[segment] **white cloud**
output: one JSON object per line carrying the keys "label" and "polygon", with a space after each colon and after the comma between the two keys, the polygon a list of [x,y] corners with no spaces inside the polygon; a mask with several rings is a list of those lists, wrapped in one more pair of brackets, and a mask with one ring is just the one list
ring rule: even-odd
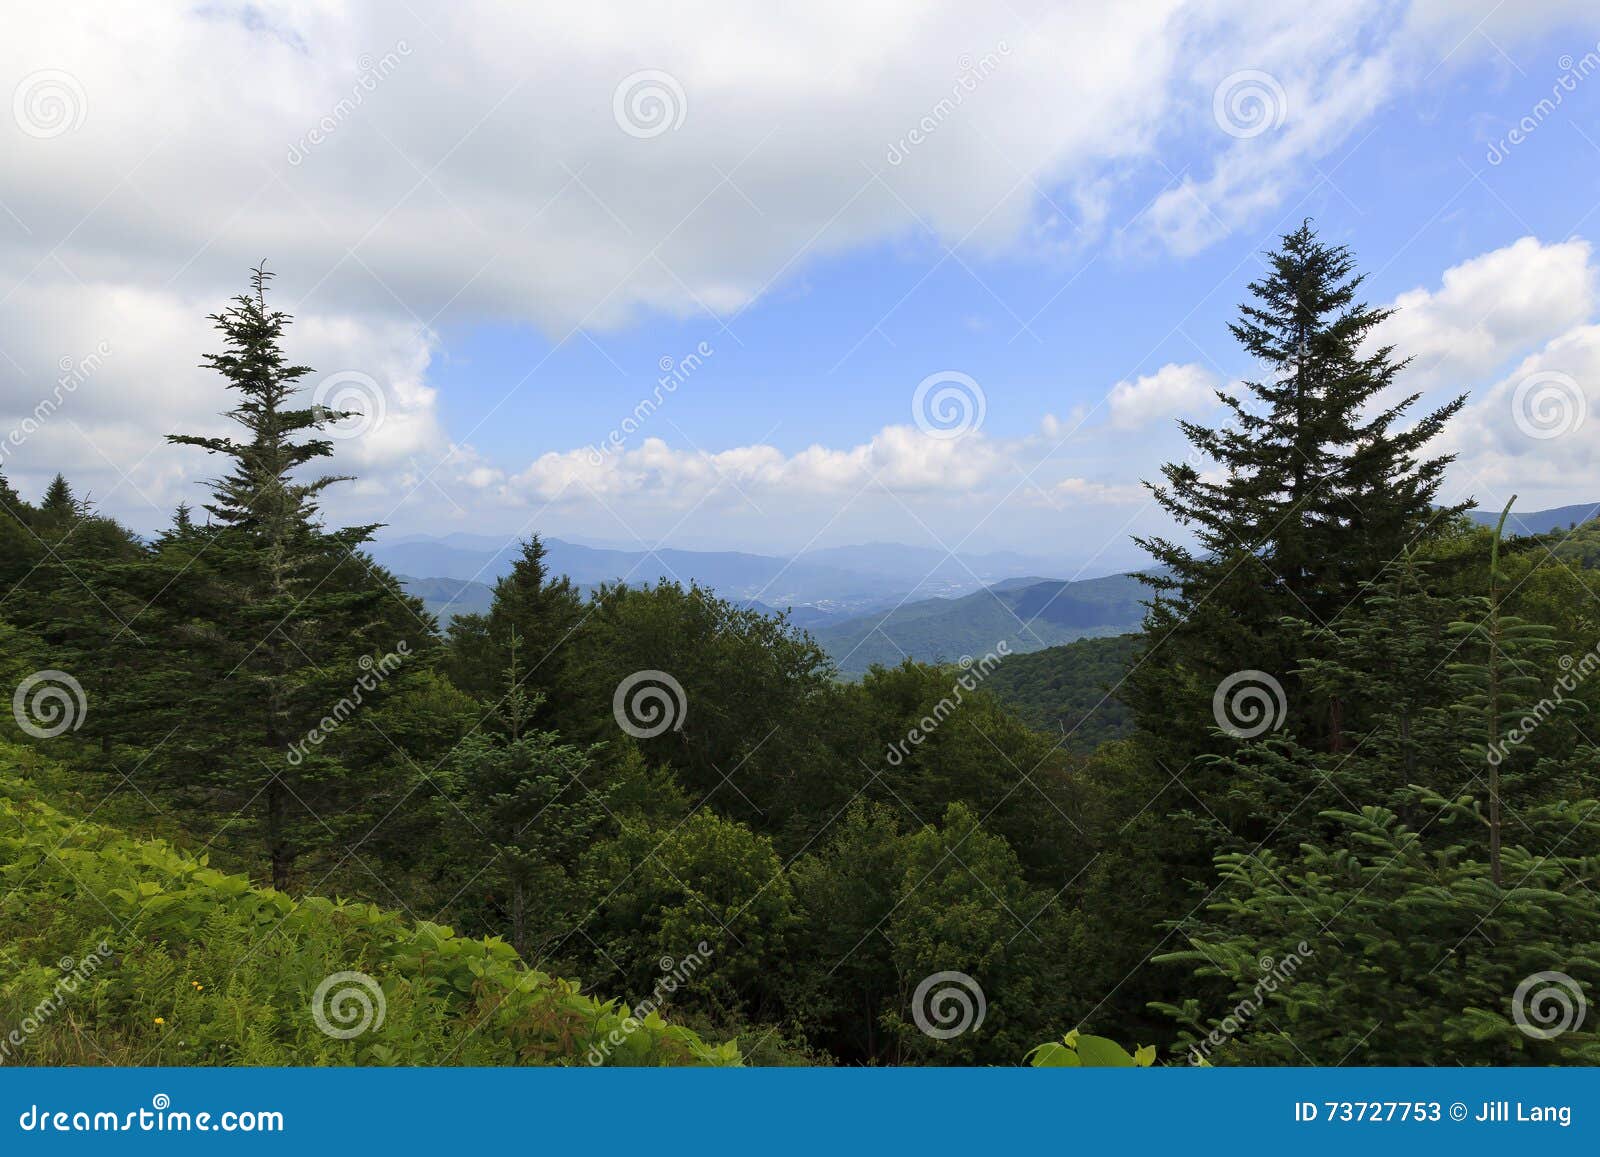
{"label": "white cloud", "polygon": [[1081,503],[1093,506],[1110,505],[1124,505],[1150,501],[1149,493],[1142,485],[1134,484],[1107,483],[1074,477],[1061,480],[1045,492],[1051,505]]}
{"label": "white cloud", "polygon": [[1519,507],[1526,509],[1595,500],[1594,438],[1600,427],[1600,324],[1584,324],[1547,343],[1474,400],[1447,432],[1447,445],[1461,456],[1451,475],[1456,489],[1473,492],[1485,504],[1499,504],[1516,491],[1522,497]]}
{"label": "white cloud", "polygon": [[[162,524],[179,499],[198,500],[192,481],[217,473],[218,461],[200,451],[166,447],[166,433],[228,433],[231,424],[221,415],[237,401],[216,373],[198,366],[200,353],[220,350],[219,336],[205,317],[218,303],[192,300],[172,292],[119,284],[52,285],[17,288],[8,307],[33,323],[7,329],[0,361],[0,465],[26,495],[35,493],[56,469],[66,470],[74,484],[142,526]],[[447,445],[437,420],[434,391],[424,383],[432,345],[413,325],[381,318],[322,316],[305,318],[294,327],[291,349],[296,360],[318,368],[304,382],[313,395],[319,382],[346,369],[369,381],[384,418],[362,437],[338,442],[337,464],[358,466],[369,492],[381,492],[414,456],[435,456]]]}
{"label": "white cloud", "polygon": [[[794,11],[707,3],[513,6],[468,1],[414,15],[405,5],[280,0],[259,5],[34,7],[0,39],[0,75],[9,85],[48,69],[70,76],[81,124],[45,138],[0,121],[11,163],[0,169],[0,201],[24,228],[0,230],[0,267],[8,282],[67,279],[180,286],[207,300],[234,288],[242,270],[265,254],[294,262],[319,309],[434,324],[441,315],[527,319],[554,333],[621,325],[641,312],[736,311],[813,257],[927,228],[981,250],[1091,243],[1127,180],[1163,171],[1159,148],[1178,132],[1200,149],[1194,170],[1152,207],[1147,223],[1178,252],[1189,252],[1274,206],[1306,180],[1306,163],[1333,148],[1415,75],[1397,66],[1473,27],[1477,5],[1403,24],[1375,0],[1324,5],[1313,22],[1296,9],[1250,0],[1224,5],[1160,0],[1121,6],[1030,0],[986,8],[829,0]],[[1289,101],[1281,129],[1239,141],[1211,123],[1213,85],[1242,68],[1277,75]],[[614,96],[627,77],[665,72],[666,129],[643,138],[618,126]]]}
{"label": "white cloud", "polygon": [[[162,434],[202,426],[228,404],[215,377],[192,364],[215,342],[204,321],[263,255],[287,271],[281,304],[299,317],[291,351],[325,375],[350,370],[378,382],[386,416],[366,437],[340,444],[377,516],[413,485],[430,502],[446,481],[460,501],[542,501],[571,489],[648,499],[712,493],[719,484],[772,493],[847,496],[874,477],[899,494],[970,496],[999,481],[1028,447],[979,435],[945,443],[896,426],[846,448],[745,446],[702,455],[649,439],[595,465],[584,450],[551,449],[523,464],[487,461],[442,429],[428,368],[446,323],[512,320],[554,333],[748,306],[815,258],[928,230],[983,253],[1096,246],[1145,199],[1179,139],[1191,163],[1144,217],[1147,234],[1183,254],[1276,210],[1383,104],[1459,43],[1456,60],[1489,51],[1474,26],[1502,41],[1582,9],[1427,2],[1400,18],[1376,0],[1345,0],[1305,13],[1263,0],[1115,5],[1028,0],[982,7],[821,0],[802,9],[705,3],[505,6],[475,0],[416,13],[404,5],[271,0],[256,5],[100,5],[34,6],[0,36],[0,93],[46,70],[70,76],[67,132],[0,115],[0,433],[32,412],[63,359],[109,344],[105,362],[5,467],[26,489],[57,467],[137,511],[169,508],[209,463],[163,450]],[[1593,309],[1586,248],[1518,243],[1507,267],[1467,270],[1417,301],[1407,338],[1435,353],[1439,374],[1478,372],[1503,347],[1502,364]],[[1115,388],[1109,428],[1126,433],[1209,400],[1203,370],[1168,366]],[[1276,76],[1287,101],[1280,127],[1243,140],[1213,124],[1212,90],[1225,75],[1255,68]],[[614,94],[627,76],[663,70],[683,93],[665,132],[629,133],[615,121]],[[1499,276],[1524,287],[1480,325],[1471,316]]]}
{"label": "white cloud", "polygon": [[1594,316],[1597,302],[1597,271],[1590,265],[1591,245],[1582,239],[1547,244],[1526,236],[1512,244],[1446,269],[1437,289],[1418,288],[1399,295],[1392,304],[1397,311],[1374,335],[1377,341],[1396,346],[1397,352],[1414,360],[1406,372],[1406,385],[1413,389],[1441,386],[1458,389],[1482,380],[1513,359]]}
{"label": "white cloud", "polygon": [[500,482],[508,498],[548,502],[601,500],[644,494],[679,506],[689,506],[719,489],[772,495],[843,496],[875,486],[899,494],[958,494],[978,490],[1000,474],[1012,449],[975,432],[956,439],[934,438],[913,427],[889,426],[865,443],[840,450],[815,445],[788,456],[771,445],[752,445],[715,452],[675,449],[658,437],[645,438],[638,446],[606,453],[594,448],[545,453],[519,473]]}
{"label": "white cloud", "polygon": [[1168,363],[1152,374],[1118,382],[1107,397],[1111,425],[1121,429],[1139,429],[1158,421],[1168,421],[1180,415],[1192,415],[1218,405],[1215,390],[1221,383],[1217,375],[1200,365]]}

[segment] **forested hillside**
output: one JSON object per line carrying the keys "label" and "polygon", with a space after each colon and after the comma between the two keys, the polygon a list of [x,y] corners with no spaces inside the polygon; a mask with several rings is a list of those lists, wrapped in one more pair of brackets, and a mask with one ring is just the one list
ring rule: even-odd
{"label": "forested hillside", "polygon": [[[948,662],[884,661],[848,681],[811,634],[718,591],[666,581],[578,590],[530,533],[483,608],[441,624],[368,550],[374,526],[332,527],[320,505],[343,481],[325,408],[305,404],[288,316],[274,308],[265,271],[216,317],[217,404],[230,406],[231,436],[174,434],[164,452],[212,465],[203,511],[179,508],[162,534],[144,538],[101,513],[63,477],[28,497],[0,480],[0,673],[15,695],[0,756],[1,1015],[20,1025],[8,1063],[544,1063],[963,1064],[1072,1063],[1112,1039],[1164,1064],[1596,1064],[1600,1045],[1580,1011],[1550,1033],[1550,983],[1600,984],[1600,835],[1591,718],[1600,704],[1596,560],[1588,529],[1532,538],[1471,524],[1465,503],[1441,507],[1439,438],[1461,402],[1422,412],[1395,382],[1404,355],[1373,340],[1386,314],[1363,305],[1353,256],[1305,226],[1282,238],[1232,330],[1260,367],[1215,426],[1181,422],[1192,455],[1152,469],[1152,494],[1174,529],[1139,540],[1155,565],[1136,579],[979,592],[995,615],[973,634],[941,636],[935,612],[901,614]],[[1009,645],[1042,623],[1116,635],[1021,656]],[[1139,634],[1119,618],[1144,598]]]}
{"label": "forested hillside", "polygon": [[1013,579],[960,598],[921,600],[814,628],[815,637],[845,674],[859,674],[876,665],[892,665],[908,658],[922,662],[953,663],[983,655],[1003,642],[1012,653],[1020,654],[1081,638],[1123,633],[1139,625],[1145,589],[1134,575],[1116,575],[1079,582]]}
{"label": "forested hillside", "polygon": [[1133,731],[1133,716],[1117,694],[1144,644],[1136,633],[1102,638],[1091,638],[1009,658],[989,679],[986,686],[1031,727],[1057,734],[1064,749],[1089,753],[1106,741],[1125,737]]}

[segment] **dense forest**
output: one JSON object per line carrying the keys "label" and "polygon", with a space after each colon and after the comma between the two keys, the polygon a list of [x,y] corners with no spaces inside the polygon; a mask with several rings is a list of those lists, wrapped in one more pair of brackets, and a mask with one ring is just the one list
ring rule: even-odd
{"label": "dense forest", "polygon": [[[585,595],[549,567],[535,534],[484,610],[440,624],[365,551],[377,527],[327,525],[331,412],[304,404],[289,317],[273,308],[266,271],[216,316],[215,370],[231,436],[172,435],[167,453],[214,467],[202,509],[180,507],[160,535],[142,537],[103,514],[63,476],[29,499],[0,479],[0,677],[15,693],[0,756],[0,1024],[33,1026],[6,1046],[5,1063],[962,1064],[1074,1063],[1111,1040],[1158,1064],[1600,1064],[1580,996],[1600,983],[1600,837],[1591,710],[1600,704],[1600,538],[1592,525],[1535,537],[1477,525],[1439,497],[1448,458],[1433,447],[1462,402],[1421,413],[1398,379],[1406,351],[1377,346],[1353,256],[1306,226],[1284,237],[1231,328],[1260,369],[1216,426],[1181,423],[1194,456],[1152,469],[1151,492],[1176,529],[1141,542],[1152,560],[1143,633],[965,664],[880,666],[847,681],[804,630],[696,587],[607,585]],[[351,978],[331,1015],[328,985]]]}

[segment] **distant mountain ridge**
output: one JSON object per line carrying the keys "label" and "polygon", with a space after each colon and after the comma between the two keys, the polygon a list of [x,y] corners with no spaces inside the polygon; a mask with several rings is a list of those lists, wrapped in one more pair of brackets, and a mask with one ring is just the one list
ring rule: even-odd
{"label": "distant mountain ridge", "polygon": [[[1514,507],[1507,522],[1507,528],[1511,533],[1523,535],[1543,534],[1585,523],[1600,515],[1600,503],[1565,506],[1532,512],[1519,512]],[[1467,514],[1477,525],[1494,527],[1500,516],[1500,510],[1472,510]]]}
{"label": "distant mountain ridge", "polygon": [[846,674],[860,674],[873,664],[895,665],[907,657],[924,662],[955,662],[988,654],[1004,642],[1011,654],[1022,654],[1084,638],[1123,634],[1137,629],[1142,621],[1147,588],[1134,575],[1126,574],[1075,582],[1052,580],[999,583],[961,598],[923,600],[812,629],[812,634]]}
{"label": "distant mountain ridge", "polygon": [[417,578],[402,574],[395,575],[407,594],[421,599],[426,610],[438,619],[441,627],[447,626],[449,620],[457,615],[487,612],[493,599],[493,588],[486,584],[465,580],[435,577]]}
{"label": "distant mountain ridge", "polygon": [[[755,601],[772,608],[813,608],[807,617],[857,614],[906,599],[967,594],[1020,573],[1047,573],[1056,566],[1044,560],[1008,553],[951,557],[939,549],[878,543],[816,550],[788,558],[735,551],[625,550],[583,545],[556,538],[544,538],[549,568],[583,587],[622,581],[641,586],[663,580],[699,583],[734,601]],[[487,584],[509,572],[521,548],[517,538],[458,533],[440,537],[414,535],[376,543],[371,552],[378,562],[397,574]]]}

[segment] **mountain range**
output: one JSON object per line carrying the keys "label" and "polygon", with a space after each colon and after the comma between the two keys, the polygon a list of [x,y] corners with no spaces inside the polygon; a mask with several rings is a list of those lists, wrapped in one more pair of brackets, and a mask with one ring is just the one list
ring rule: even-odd
{"label": "mountain range", "polygon": [[[861,674],[873,663],[896,664],[907,656],[922,661],[953,661],[990,653],[1003,641],[1011,653],[1023,654],[1085,638],[1117,635],[1138,630],[1148,589],[1129,573],[1076,581],[1047,577],[1075,569],[1067,563],[1010,551],[953,556],[936,548],[875,543],[810,550],[789,558],[735,551],[641,550],[544,538],[549,566],[585,591],[607,581],[644,585],[663,580],[697,583],[732,601],[768,613],[787,612],[793,625],[809,631],[847,676]],[[488,609],[494,580],[508,573],[519,552],[519,541],[502,536],[455,533],[441,537],[414,535],[378,543],[371,552],[441,619]],[[1514,533],[1539,535],[1600,516],[1600,503],[1512,514],[1507,527]],[[1494,525],[1498,511],[1474,510],[1468,516],[1481,525]]]}
{"label": "mountain range", "polygon": [[[672,548],[629,550],[544,538],[550,571],[566,575],[581,588],[619,580],[642,586],[663,580],[698,583],[727,598],[778,608],[811,608],[826,615],[845,615],[893,605],[907,598],[954,597],[1016,575],[1065,569],[1061,563],[1011,552],[952,556],[935,548],[876,543],[808,551],[789,558],[734,551],[695,551]],[[515,538],[457,533],[441,537],[415,535],[376,543],[371,551],[376,561],[414,584],[438,578],[485,585],[509,572],[521,548]],[[443,597],[447,588],[439,587],[431,593]]]}
{"label": "mountain range", "polygon": [[[1581,504],[1524,513],[1513,510],[1507,521],[1507,530],[1513,534],[1526,535],[1543,534],[1585,523],[1600,514],[1600,504]],[[1498,522],[1500,511],[1474,510],[1467,514],[1478,525],[1493,526]]]}

